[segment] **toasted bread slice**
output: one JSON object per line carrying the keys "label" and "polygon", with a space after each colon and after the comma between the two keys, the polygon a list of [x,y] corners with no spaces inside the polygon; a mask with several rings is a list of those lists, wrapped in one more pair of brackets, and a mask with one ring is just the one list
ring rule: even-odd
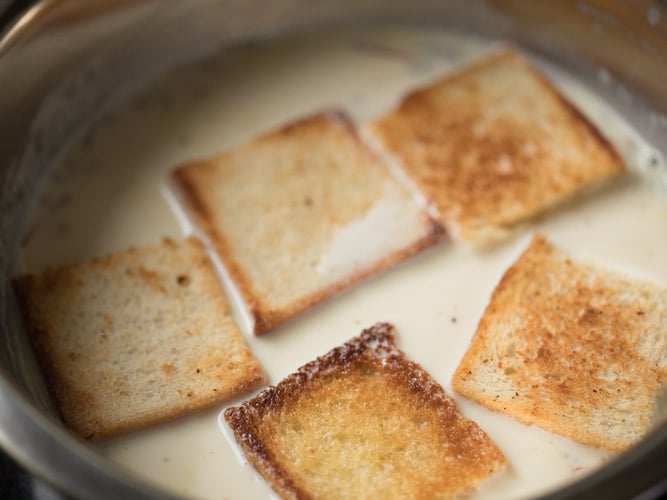
{"label": "toasted bread slice", "polygon": [[254,389],[264,381],[264,375],[230,316],[218,280],[201,243],[191,238],[181,243],[166,239],[160,244],[127,250],[104,257],[16,279],[15,283],[34,350],[52,395],[64,421],[71,429],[86,438],[108,436],[133,430],[221,402]]}
{"label": "toasted bread slice", "polygon": [[665,383],[667,372],[667,289],[657,285],[626,278],[588,264],[574,262],[562,251],[553,247],[543,236],[537,235],[521,256],[507,271],[494,291],[469,348],[454,374],[452,383],[455,391],[494,410],[505,413],[524,423],[533,424],[593,447],[617,451],[624,450],[641,438],[654,422],[665,415]]}
{"label": "toasted bread slice", "polygon": [[454,402],[434,380],[417,364],[408,360],[395,346],[393,325],[376,324],[354,339],[307,364],[275,386],[269,388],[240,406],[227,409],[224,414],[248,460],[282,498],[453,498],[473,489],[478,482],[505,467],[506,461],[502,453],[476,424],[459,414]]}
{"label": "toasted bread slice", "polygon": [[431,206],[437,210],[446,229],[457,239],[478,246],[487,246],[509,235],[517,226],[583,189],[624,171],[624,165],[617,151],[579,111],[527,61],[511,50],[503,50],[429,86],[413,92],[404,98],[397,109],[367,124],[364,130],[371,143],[424,194]]}
{"label": "toasted bread slice", "polygon": [[349,120],[338,111],[314,115],[283,127],[219,157],[181,167],[173,175],[178,193],[195,224],[202,229],[212,243],[254,318],[254,334],[263,333],[359,279],[392,265],[436,241],[443,229],[420,208],[418,204],[362,144]]}

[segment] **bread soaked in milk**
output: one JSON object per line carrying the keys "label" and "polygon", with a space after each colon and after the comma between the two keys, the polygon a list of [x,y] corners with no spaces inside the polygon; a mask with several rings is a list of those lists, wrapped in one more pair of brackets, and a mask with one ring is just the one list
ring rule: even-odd
{"label": "bread soaked in milk", "polygon": [[423,88],[416,89],[405,96],[396,109],[373,120],[366,127],[369,138],[397,169],[402,169],[429,201],[454,239],[481,247],[488,247],[511,236],[516,228],[585,190],[623,172],[624,166],[615,149],[537,70],[515,51],[506,49],[495,52],[460,69]]}
{"label": "bread soaked in milk", "polygon": [[394,265],[438,241],[444,232],[439,224],[429,216],[361,141],[353,124],[343,111],[328,110],[286,124],[218,157],[181,166],[172,173],[175,190],[189,215],[211,244],[229,272],[253,319],[253,332],[258,335],[269,331],[317,303],[369,276]]}
{"label": "bread soaked in milk", "polygon": [[[164,182],[172,167],[194,159],[214,156],[295,118],[329,107],[345,108],[361,124],[395,107],[404,94],[495,49],[494,43],[444,31],[404,28],[353,30],[287,38],[229,51],[164,76],[106,115],[66,157],[58,174],[42,193],[26,235],[19,272],[29,272],[159,240],[164,235],[180,237],[189,229],[172,209]],[[446,240],[401,266],[366,281],[260,338],[247,337],[248,344],[273,385],[307,362],[341,344],[361,330],[379,321],[391,322],[400,330],[400,348],[448,390],[452,375],[465,351],[496,283],[538,230],[574,257],[594,258],[605,266],[627,271],[661,284],[667,284],[667,265],[663,249],[667,247],[667,194],[654,173],[665,165],[616,113],[570,77],[536,60],[532,61],[604,132],[622,154],[630,172],[598,193],[569,203],[492,250],[477,253]],[[267,498],[272,491],[238,456],[238,448],[225,437],[226,425],[218,421],[222,408],[106,443],[102,452],[138,475],[175,492],[203,498]],[[513,498],[541,493],[577,478],[605,462],[612,455],[518,422],[458,397],[460,412],[480,425],[508,459],[508,470],[482,485],[478,497]],[[652,169],[642,163],[652,157]]]}
{"label": "bread soaked in milk", "polygon": [[407,359],[397,346],[395,327],[386,323],[377,323],[349,341],[303,366],[276,385],[261,392],[254,398],[224,412],[224,416],[248,460],[282,498],[348,498],[353,499],[400,498],[422,499],[459,498],[469,492],[480,482],[504,469],[507,463],[501,452],[475,423],[459,414],[454,401],[418,364]]}
{"label": "bread soaked in milk", "polygon": [[664,418],[664,385],[667,374],[667,287],[626,277],[586,262],[575,262],[564,252],[555,247],[543,236],[538,234],[514,264],[508,268],[494,291],[470,345],[452,378],[453,390],[491,409],[594,447],[622,452],[636,443],[655,422]]}
{"label": "bread soaked in milk", "polygon": [[15,284],[34,351],[63,421],[72,430],[85,439],[102,438],[129,432],[216,405],[250,392],[264,384],[263,375],[232,318],[214,269],[201,242],[192,236],[180,242],[166,238],[160,243],[123,251],[16,279]]}

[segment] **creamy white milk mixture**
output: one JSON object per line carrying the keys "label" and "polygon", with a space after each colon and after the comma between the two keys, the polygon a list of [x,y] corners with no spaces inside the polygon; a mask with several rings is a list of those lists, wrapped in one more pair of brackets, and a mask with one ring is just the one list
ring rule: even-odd
{"label": "creamy white milk mixture", "polygon": [[[182,237],[187,230],[166,199],[165,177],[178,163],[219,153],[281,123],[326,107],[342,106],[361,122],[393,107],[404,92],[494,48],[490,42],[441,31],[408,28],[348,31],[288,39],[231,51],[169,74],[106,115],[66,157],[60,170],[43,193],[26,236],[18,272],[28,272],[159,240],[162,236]],[[621,149],[632,171],[623,179],[593,195],[563,207],[493,251],[478,253],[445,241],[392,270],[364,282],[261,338],[247,338],[273,385],[301,365],[358,334],[361,329],[381,320],[397,325],[399,347],[432,374],[449,392],[450,378],[468,344],[494,286],[507,266],[517,257],[536,229],[573,254],[667,285],[667,195],[656,173],[664,165],[658,156],[648,168],[651,149],[624,124],[623,119],[570,78],[542,65],[559,86],[588,114]],[[139,475],[172,491],[200,498],[266,498],[271,491],[240,459],[219,421],[220,407],[207,412],[102,444],[101,452]],[[510,463],[507,471],[483,484],[478,495],[506,498],[526,497],[571,481],[607,460],[610,455],[494,413],[458,397],[460,411],[477,422],[501,448]]]}

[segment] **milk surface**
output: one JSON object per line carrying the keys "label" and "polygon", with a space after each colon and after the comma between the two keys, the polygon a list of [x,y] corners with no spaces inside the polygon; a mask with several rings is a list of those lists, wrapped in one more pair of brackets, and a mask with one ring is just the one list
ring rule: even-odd
{"label": "milk surface", "polygon": [[[234,49],[172,72],[142,90],[91,127],[84,139],[72,148],[36,203],[26,234],[17,272],[32,272],[137,245],[154,243],[164,236],[183,237],[191,228],[175,210],[166,185],[167,172],[180,163],[217,154],[287,121],[330,107],[343,107],[360,123],[394,107],[406,92],[494,49],[496,42],[433,29],[411,28],[381,28],[340,31],[290,38]],[[346,341],[379,320],[396,324],[399,346],[411,360],[418,362],[451,393],[450,379],[473,334],[490,294],[505,269],[516,259],[535,231],[540,231],[574,256],[667,285],[667,194],[660,178],[665,163],[612,109],[567,74],[538,60],[537,64],[587,114],[620,149],[630,169],[628,175],[600,191],[559,208],[493,251],[477,252],[445,240],[416,257],[329,300],[261,338],[246,336],[250,347],[273,385],[302,365]],[[99,445],[101,452],[138,475],[173,492],[197,498],[268,498],[272,491],[240,457],[233,441],[227,438],[221,407]],[[510,463],[507,471],[483,484],[476,498],[523,498],[550,490],[580,477],[609,459],[611,455],[499,415],[457,396],[460,411],[478,423],[501,448]]]}

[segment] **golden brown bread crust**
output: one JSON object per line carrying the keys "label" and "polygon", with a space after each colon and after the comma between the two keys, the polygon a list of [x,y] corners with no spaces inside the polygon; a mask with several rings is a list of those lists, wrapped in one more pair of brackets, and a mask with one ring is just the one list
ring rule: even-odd
{"label": "golden brown bread crust", "polygon": [[121,434],[205,408],[253,390],[264,382],[262,370],[246,346],[228,311],[220,285],[201,243],[192,237],[180,244],[166,238],[161,244],[129,249],[86,261],[15,279],[14,283],[32,346],[50,392],[65,424],[82,437],[97,438]]}
{"label": "golden brown bread crust", "polygon": [[393,325],[379,323],[363,332],[357,337],[304,366],[275,386],[269,388],[240,406],[227,409],[224,414],[248,460],[283,498],[383,498],[389,496],[401,498],[454,498],[472,490],[477,483],[507,465],[504,456],[476,424],[459,414],[454,402],[434,380],[417,364],[408,360],[395,346]]}
{"label": "golden brown bread crust", "polygon": [[[275,300],[276,289],[304,274],[319,255],[304,256],[299,252],[332,236],[320,234],[330,228],[352,222],[380,200],[387,185],[396,191],[398,185],[373,154],[365,147],[348,117],[338,111],[328,111],[309,116],[267,133],[245,145],[212,159],[183,165],[172,172],[172,179],[179,197],[193,221],[210,241],[224,264],[255,322],[253,331],[256,335],[267,332],[311,306],[363,279],[403,260],[438,241],[445,234],[440,224],[424,212],[417,223],[424,228],[420,235],[353,272],[343,273],[336,279],[321,283],[287,300]],[[281,169],[287,173],[277,180],[281,184],[261,186],[262,199],[251,199],[257,194],[241,195],[232,208],[215,198],[227,188],[224,184],[240,176],[238,163],[248,159],[249,168],[269,173],[273,169]],[[291,226],[298,226],[300,242],[294,249],[286,248],[283,241],[268,231],[252,245],[242,250],[238,240],[253,238],[244,234],[230,235],[241,212],[246,215],[260,203],[265,204],[266,212],[261,219],[250,221],[250,226],[283,225],[272,229],[277,233],[284,232]],[[278,263],[263,274],[262,279],[272,274],[284,273],[283,284],[266,287],[259,284],[259,279],[251,274],[253,263],[273,260],[276,254],[290,255],[292,264],[301,261],[300,269],[290,271]],[[338,150],[349,156],[352,167],[340,167],[340,159],[336,158],[313,167],[309,156],[315,153],[310,143],[322,140],[322,157],[332,154],[327,150],[334,141]],[[311,194],[290,186],[311,175],[314,168],[321,168],[322,180],[304,184],[304,189],[317,189],[327,209],[316,209]],[[253,157],[262,147],[271,152],[276,147],[275,156],[283,155],[288,150],[293,164],[273,165],[271,156],[267,153],[261,164]],[[256,248],[273,246],[275,255],[255,258]],[[295,193],[291,200],[273,200],[277,190]],[[346,198],[350,189],[367,191],[348,204]],[[245,181],[256,189],[261,181],[254,179]],[[308,281],[315,283],[320,278],[314,274]],[[289,216],[281,218],[277,214],[288,210]],[[268,222],[267,217],[277,217]]]}
{"label": "golden brown bread crust", "polygon": [[445,226],[455,238],[483,245],[508,234],[512,228],[590,185],[624,171],[624,164],[614,147],[555,87],[524,59],[511,50],[503,50],[431,85],[407,95],[396,110],[380,117],[367,125],[369,134],[408,175],[437,209]]}
{"label": "golden brown bread crust", "polygon": [[667,290],[656,285],[628,279],[586,264],[573,262],[565,253],[555,248],[542,235],[537,235],[521,256],[506,272],[494,291],[469,348],[453,376],[452,383],[455,391],[490,408],[507,414],[525,423],[536,425],[594,447],[620,451],[635,443],[664,411],[664,385],[667,374]]}

